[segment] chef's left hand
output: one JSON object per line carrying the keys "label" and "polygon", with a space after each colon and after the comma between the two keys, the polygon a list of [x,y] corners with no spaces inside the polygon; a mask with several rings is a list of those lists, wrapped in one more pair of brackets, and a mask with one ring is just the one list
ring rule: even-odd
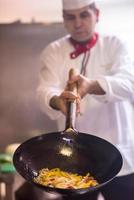
{"label": "chef's left hand", "polygon": [[97,81],[97,80],[92,79],[88,79],[88,78],[80,74],[79,74],[75,76],[72,76],[71,80],[68,81],[69,84],[74,83],[76,82],[78,91],[78,96],[79,94],[80,98],[82,98],[88,94],[103,95],[105,94],[105,92],[101,87]]}

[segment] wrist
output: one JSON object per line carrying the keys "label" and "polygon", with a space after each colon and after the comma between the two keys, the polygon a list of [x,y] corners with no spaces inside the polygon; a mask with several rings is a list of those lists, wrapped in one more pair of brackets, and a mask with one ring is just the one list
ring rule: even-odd
{"label": "wrist", "polygon": [[89,82],[88,93],[91,94],[100,95],[104,95],[105,93],[105,92],[101,86],[99,84],[97,80],[90,80]]}

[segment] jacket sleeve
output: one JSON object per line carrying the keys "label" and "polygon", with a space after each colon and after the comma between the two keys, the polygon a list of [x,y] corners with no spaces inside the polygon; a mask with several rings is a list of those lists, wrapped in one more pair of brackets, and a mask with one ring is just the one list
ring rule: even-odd
{"label": "jacket sleeve", "polygon": [[110,46],[109,44],[109,51],[108,49],[109,58],[112,64],[110,70],[105,74],[107,75],[103,75],[96,77],[97,80],[100,85],[106,93],[105,95],[93,95],[93,97],[100,101],[108,103],[106,102],[126,101],[134,101],[134,64],[128,54],[128,52],[125,44],[123,43],[119,40],[115,40]]}
{"label": "jacket sleeve", "polygon": [[61,85],[60,76],[61,78],[60,71],[60,55],[55,50],[53,46],[49,45],[43,52],[41,55],[41,59],[43,62],[43,66],[44,66],[41,70],[39,76],[39,85],[37,89],[37,97],[40,104],[40,106],[41,110],[45,112],[50,118],[54,120],[61,116],[63,114],[59,111],[57,111],[53,109],[49,106],[49,102],[53,95],[60,95],[63,90],[63,85]]}

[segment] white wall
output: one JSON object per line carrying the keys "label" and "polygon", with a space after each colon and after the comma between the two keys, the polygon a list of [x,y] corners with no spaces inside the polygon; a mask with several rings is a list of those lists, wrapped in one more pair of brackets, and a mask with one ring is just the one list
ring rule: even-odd
{"label": "white wall", "polygon": [[98,26],[98,30],[103,33],[116,34],[123,38],[127,41],[129,47],[130,53],[134,58],[134,20],[134,0],[98,0],[98,6],[100,9],[100,20]]}

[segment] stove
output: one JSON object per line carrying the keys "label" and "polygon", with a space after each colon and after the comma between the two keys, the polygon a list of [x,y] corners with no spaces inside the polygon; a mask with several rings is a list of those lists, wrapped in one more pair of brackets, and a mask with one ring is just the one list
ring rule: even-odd
{"label": "stove", "polygon": [[63,196],[57,193],[53,193],[45,192],[39,188],[32,186],[30,183],[26,182],[16,191],[15,196],[16,197],[15,200],[97,200],[97,198],[98,192],[94,193],[87,194],[75,196]]}

